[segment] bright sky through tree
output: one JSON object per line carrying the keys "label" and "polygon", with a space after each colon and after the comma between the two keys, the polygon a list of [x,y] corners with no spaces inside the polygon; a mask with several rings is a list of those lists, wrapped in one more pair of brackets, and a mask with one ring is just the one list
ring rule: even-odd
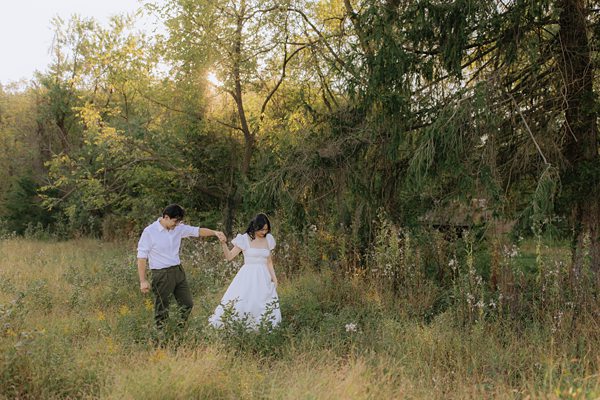
{"label": "bright sky through tree", "polygon": [[[28,79],[32,78],[35,71],[45,71],[51,59],[49,52],[53,37],[51,21],[53,17],[59,16],[67,22],[74,13],[84,17],[93,17],[103,24],[107,24],[110,17],[117,14],[132,13],[142,6],[138,0],[0,0],[0,83],[4,84],[24,78]],[[147,25],[151,22],[147,21],[138,25],[140,29],[150,31],[154,28]]]}
{"label": "bright sky through tree", "polygon": [[207,79],[209,82],[210,83],[216,87],[220,87],[224,85],[223,84],[218,78],[214,72],[209,72],[207,76]]}

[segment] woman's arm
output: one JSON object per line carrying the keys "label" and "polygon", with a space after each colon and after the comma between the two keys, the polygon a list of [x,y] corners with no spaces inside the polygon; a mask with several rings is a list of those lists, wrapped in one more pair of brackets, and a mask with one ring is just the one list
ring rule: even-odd
{"label": "woman's arm", "polygon": [[267,265],[270,275],[271,275],[271,279],[275,286],[276,288],[278,284],[277,278],[275,274],[272,257],[270,254],[267,261]]}
{"label": "woman's arm", "polygon": [[225,259],[228,261],[234,260],[233,259],[243,250],[235,245],[230,251],[226,242],[227,241],[221,241],[221,243]]}

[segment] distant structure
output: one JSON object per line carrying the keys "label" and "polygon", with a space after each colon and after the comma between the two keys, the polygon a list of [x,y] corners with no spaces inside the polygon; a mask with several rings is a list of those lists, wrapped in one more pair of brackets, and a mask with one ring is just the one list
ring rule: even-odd
{"label": "distant structure", "polygon": [[507,220],[494,217],[492,212],[488,207],[488,200],[485,198],[473,198],[467,203],[457,200],[451,202],[428,211],[425,215],[420,218],[421,223],[445,233],[456,235],[456,237],[461,237],[464,231],[485,224],[486,228],[486,236],[493,237],[501,236],[510,233],[515,225],[516,221],[512,220]]}

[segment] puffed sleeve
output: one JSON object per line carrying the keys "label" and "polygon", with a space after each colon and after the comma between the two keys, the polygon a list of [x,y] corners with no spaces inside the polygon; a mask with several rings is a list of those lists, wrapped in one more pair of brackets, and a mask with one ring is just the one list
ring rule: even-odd
{"label": "puffed sleeve", "polygon": [[269,250],[273,250],[275,248],[276,244],[276,242],[274,238],[271,234],[267,234],[267,241]]}
{"label": "puffed sleeve", "polygon": [[246,250],[248,246],[248,242],[245,233],[244,235],[238,234],[237,235],[232,241],[232,244],[243,250]]}

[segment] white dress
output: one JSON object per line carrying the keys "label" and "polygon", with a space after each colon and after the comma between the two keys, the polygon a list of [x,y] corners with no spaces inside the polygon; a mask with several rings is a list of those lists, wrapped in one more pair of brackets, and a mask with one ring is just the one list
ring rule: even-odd
{"label": "white dress", "polygon": [[242,320],[247,323],[249,328],[256,329],[262,323],[272,327],[278,325],[281,321],[281,315],[276,287],[272,281],[267,265],[267,260],[271,252],[275,247],[275,240],[271,234],[267,234],[268,248],[256,248],[250,247],[250,238],[248,234],[237,235],[231,243],[243,250],[244,264],[233,279],[215,312],[209,319],[210,324],[217,328],[223,326],[224,319],[231,318],[238,320]]}

